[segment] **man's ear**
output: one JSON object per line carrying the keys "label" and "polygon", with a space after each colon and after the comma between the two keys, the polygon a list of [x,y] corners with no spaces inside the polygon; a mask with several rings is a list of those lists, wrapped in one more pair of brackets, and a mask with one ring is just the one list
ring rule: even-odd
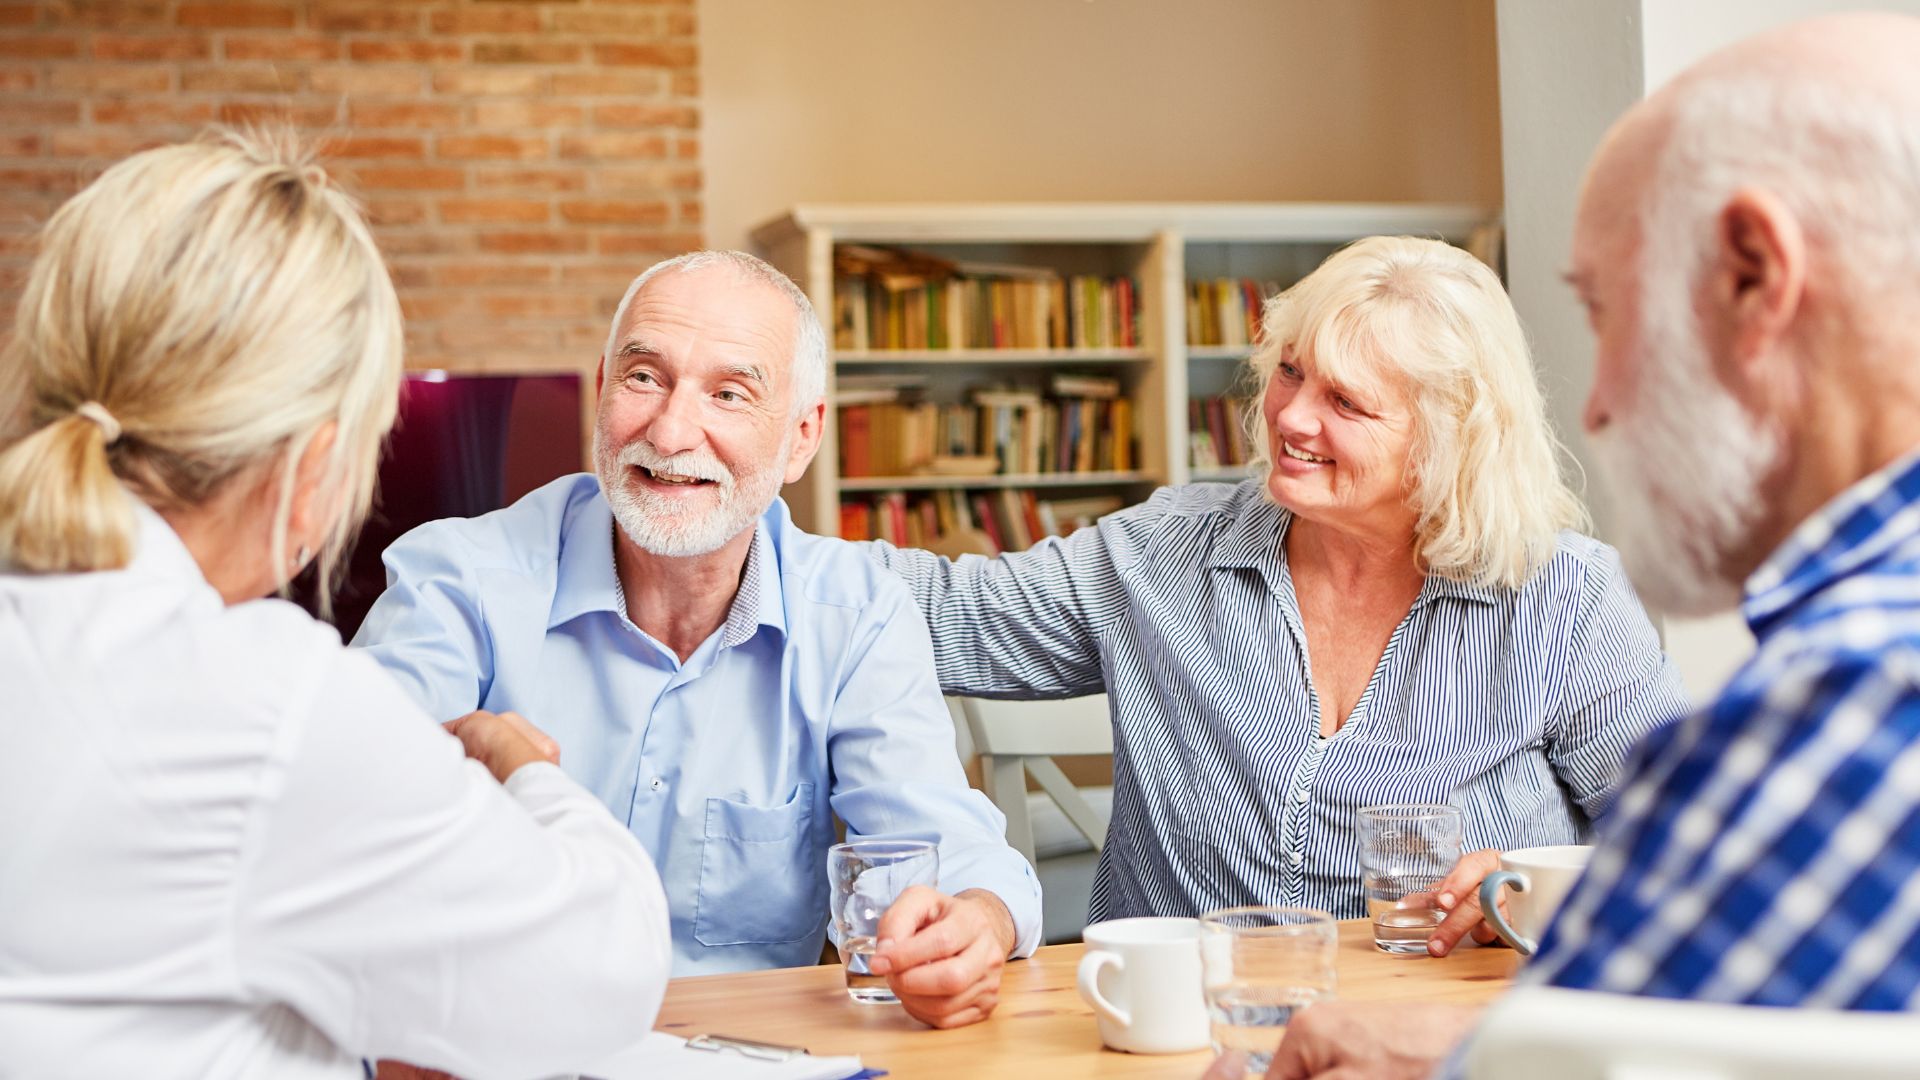
{"label": "man's ear", "polygon": [[799,479],[821,447],[825,428],[825,401],[821,400],[805,410],[797,422],[798,428],[785,470],[784,483],[791,484]]}
{"label": "man's ear", "polygon": [[606,368],[606,358],[603,352],[596,366],[594,377],[594,403],[597,408],[604,391],[604,384]]}
{"label": "man's ear", "polygon": [[1716,223],[1716,240],[1710,265],[1707,298],[1712,310],[1706,313],[1709,324],[1715,323],[1738,378],[1751,379],[1757,374],[1751,366],[1770,355],[1795,322],[1804,294],[1808,257],[1805,234],[1793,212],[1771,192],[1749,187],[1737,190],[1722,209]]}

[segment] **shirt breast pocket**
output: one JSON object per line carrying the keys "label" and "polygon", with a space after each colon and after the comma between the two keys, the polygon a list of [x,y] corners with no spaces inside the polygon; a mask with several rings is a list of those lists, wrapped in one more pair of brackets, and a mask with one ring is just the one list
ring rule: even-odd
{"label": "shirt breast pocket", "polygon": [[826,870],[812,837],[814,784],[802,782],[786,805],[768,807],[722,798],[708,798],[693,932],[696,941],[708,946],[794,942],[819,931],[827,916]]}

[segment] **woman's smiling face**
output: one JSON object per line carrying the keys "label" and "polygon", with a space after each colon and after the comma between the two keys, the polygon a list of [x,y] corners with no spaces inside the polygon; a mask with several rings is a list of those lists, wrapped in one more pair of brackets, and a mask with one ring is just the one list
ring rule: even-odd
{"label": "woman's smiling face", "polygon": [[1364,390],[1340,385],[1315,371],[1311,359],[1286,346],[1265,389],[1262,412],[1272,456],[1267,488],[1272,498],[1302,519],[1395,541],[1409,537],[1418,515],[1409,502],[1409,466],[1414,434],[1412,397],[1386,379]]}

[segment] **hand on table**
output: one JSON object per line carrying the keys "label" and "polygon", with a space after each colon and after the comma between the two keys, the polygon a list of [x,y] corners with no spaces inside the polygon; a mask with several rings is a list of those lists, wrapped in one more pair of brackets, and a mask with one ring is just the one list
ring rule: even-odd
{"label": "hand on table", "polygon": [[467,756],[481,763],[503,784],[516,770],[526,764],[542,761],[558,764],[560,753],[556,742],[518,714],[476,711],[443,725],[447,731],[460,739]]}
{"label": "hand on table", "polygon": [[913,886],[900,895],[888,909],[877,926],[878,947],[872,959],[872,973],[885,976],[907,1013],[936,1028],[954,1028],[984,1020],[997,1005],[1002,968],[1017,939],[1012,917],[1003,902],[985,890],[968,890],[951,897],[924,886]]}
{"label": "hand on table", "polygon": [[[1333,1001],[1316,1004],[1295,1014],[1266,1074],[1267,1080],[1425,1080],[1474,1024],[1479,1010],[1473,1007],[1411,1003],[1352,1003]],[[1246,1066],[1245,1054],[1231,1052],[1221,1055],[1202,1080],[1243,1080]]]}
{"label": "hand on table", "polygon": [[[1462,939],[1470,935],[1480,945],[1492,944],[1498,939],[1496,933],[1483,919],[1479,894],[1481,881],[1489,874],[1498,869],[1501,852],[1495,849],[1484,849],[1463,855],[1437,889],[1436,904],[1450,912],[1429,938],[1427,951],[1435,957],[1446,957]],[[1504,915],[1506,911],[1504,890],[1500,902],[1500,911]]]}

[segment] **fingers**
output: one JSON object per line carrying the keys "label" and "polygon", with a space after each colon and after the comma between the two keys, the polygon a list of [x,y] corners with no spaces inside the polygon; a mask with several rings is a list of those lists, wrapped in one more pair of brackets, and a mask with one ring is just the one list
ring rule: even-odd
{"label": "fingers", "polygon": [[549,762],[559,764],[560,750],[557,742],[519,714],[512,712],[506,712],[497,715],[534,745]]}
{"label": "fingers", "polygon": [[963,1026],[986,1018],[998,1004],[999,983],[997,977],[979,979],[957,994],[916,994],[895,988],[903,1007],[910,1015],[936,1028],[947,1028]]}
{"label": "fingers", "polygon": [[912,966],[897,966],[888,981],[897,994],[938,995],[957,994],[987,979],[996,988],[1004,961],[990,942],[978,939],[965,945],[957,954]]}
{"label": "fingers", "polygon": [[1445,957],[1458,945],[1459,941],[1477,928],[1484,926],[1481,917],[1480,903],[1477,895],[1469,894],[1468,898],[1453,909],[1429,937],[1427,948],[1431,956]]}
{"label": "fingers", "polygon": [[1428,952],[1435,957],[1445,957],[1456,947],[1460,940],[1483,926],[1479,897],[1479,886],[1482,880],[1498,866],[1499,851],[1488,849],[1470,853],[1462,857],[1437,890],[1437,904],[1449,913],[1428,939]]}
{"label": "fingers", "polygon": [[1268,1080],[1310,1080],[1338,1063],[1340,1044],[1338,1034],[1341,1003],[1322,1002],[1296,1013],[1287,1026],[1285,1034],[1275,1052],[1266,1075]]}
{"label": "fingers", "polygon": [[1244,1051],[1230,1050],[1221,1054],[1203,1076],[1200,1080],[1244,1080],[1247,1070],[1248,1056]]}
{"label": "fingers", "polygon": [[1496,849],[1484,849],[1463,855],[1437,889],[1439,906],[1450,911],[1466,898],[1476,898],[1480,882],[1490,873],[1499,868],[1500,852]]}
{"label": "fingers", "polygon": [[877,926],[878,948],[873,958],[872,969],[875,974],[886,975],[958,953],[969,943],[950,916],[955,909],[949,897],[925,886],[913,886],[901,894],[889,907]]}

